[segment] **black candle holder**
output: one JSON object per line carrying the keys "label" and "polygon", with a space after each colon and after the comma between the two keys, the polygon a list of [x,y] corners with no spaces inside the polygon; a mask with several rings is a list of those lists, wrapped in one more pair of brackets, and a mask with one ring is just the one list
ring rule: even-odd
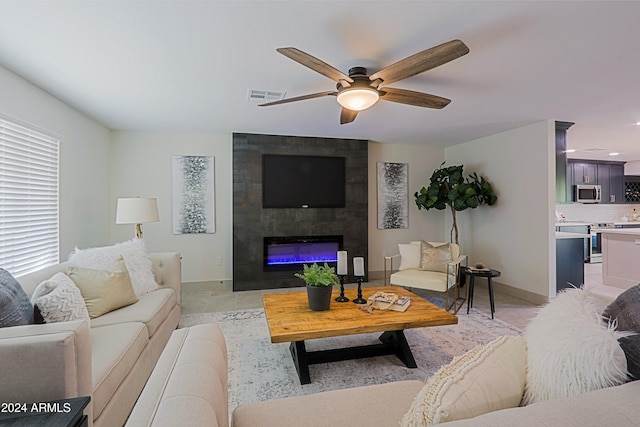
{"label": "black candle holder", "polygon": [[361,288],[362,284],[362,280],[363,280],[361,276],[356,277],[358,285],[357,292],[357,298],[353,300],[354,303],[359,304],[366,304],[368,300],[363,299],[362,296],[362,290]]}
{"label": "black candle holder", "polygon": [[334,301],[341,302],[348,302],[350,298],[345,297],[344,294],[344,284],[345,276],[343,275],[339,275],[340,285],[340,296],[336,297]]}

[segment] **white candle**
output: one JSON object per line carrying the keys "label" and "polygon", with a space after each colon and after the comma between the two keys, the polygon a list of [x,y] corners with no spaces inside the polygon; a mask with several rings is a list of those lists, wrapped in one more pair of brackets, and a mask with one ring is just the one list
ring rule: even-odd
{"label": "white candle", "polygon": [[347,269],[347,251],[338,251],[337,254],[337,274],[340,275],[346,275],[348,274]]}
{"label": "white candle", "polygon": [[357,276],[363,276],[365,275],[364,270],[364,258],[362,257],[355,257],[353,258],[354,268],[354,275]]}

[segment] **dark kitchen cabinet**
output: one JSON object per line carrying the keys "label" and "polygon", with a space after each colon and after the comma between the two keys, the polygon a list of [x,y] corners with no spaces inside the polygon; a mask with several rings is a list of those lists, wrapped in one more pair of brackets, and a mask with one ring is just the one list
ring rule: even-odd
{"label": "dark kitchen cabinet", "polygon": [[575,202],[574,186],[581,184],[593,184],[601,186],[601,204],[624,203],[625,201],[624,162],[604,162],[573,159],[569,159],[568,164],[567,171],[569,187],[568,188],[568,194],[571,194],[571,200]]}
{"label": "dark kitchen cabinet", "polygon": [[597,164],[597,182],[601,187],[601,191],[602,203],[624,203],[624,183],[623,179],[624,175],[624,166],[617,164]]}
{"label": "dark kitchen cabinet", "polygon": [[572,170],[573,182],[574,185],[583,184],[597,184],[597,165],[593,163],[586,163],[570,162]]}

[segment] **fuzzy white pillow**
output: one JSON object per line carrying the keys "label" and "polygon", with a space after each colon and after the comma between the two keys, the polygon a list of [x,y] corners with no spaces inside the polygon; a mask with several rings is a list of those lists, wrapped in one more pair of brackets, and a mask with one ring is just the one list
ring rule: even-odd
{"label": "fuzzy white pillow", "polygon": [[152,262],[147,253],[145,245],[142,239],[135,238],[131,240],[116,244],[112,246],[83,249],[76,248],[68,260],[73,266],[97,270],[107,270],[122,255],[131,281],[131,285],[137,298],[159,288],[153,274],[152,266]]}
{"label": "fuzzy white pillow", "polygon": [[527,342],[528,356],[527,377],[523,405],[545,400],[575,396],[590,391],[626,383],[627,375],[627,365],[624,353],[618,342],[619,338],[627,336],[627,332],[615,331],[616,324],[605,321],[601,314],[605,308],[603,302],[589,292],[582,289],[570,288],[560,293],[542,309],[526,328],[523,336]]}
{"label": "fuzzy white pillow", "polygon": [[420,261],[421,249],[420,244],[411,243],[409,244],[398,244],[399,251],[400,255],[400,263],[399,270],[414,269],[418,269],[420,266]]}
{"label": "fuzzy white pillow", "polygon": [[494,411],[519,406],[524,389],[527,357],[526,343],[521,336],[504,336],[474,348],[461,356],[455,357],[450,364],[444,366],[428,379],[425,385],[415,398],[410,409],[405,415],[401,423],[402,427],[421,427],[469,418]]}
{"label": "fuzzy white pillow", "polygon": [[51,323],[78,320],[90,320],[83,296],[78,288],[68,276],[61,272],[56,274],[51,278],[39,284],[34,291],[32,298],[33,305],[37,307],[46,323]]}

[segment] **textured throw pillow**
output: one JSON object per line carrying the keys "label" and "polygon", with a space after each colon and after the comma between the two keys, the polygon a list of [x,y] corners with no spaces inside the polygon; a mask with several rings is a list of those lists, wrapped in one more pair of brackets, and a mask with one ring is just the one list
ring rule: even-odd
{"label": "textured throw pillow", "polygon": [[132,288],[129,276],[124,262],[121,258],[111,265],[109,270],[98,270],[72,266],[68,269],[68,275],[80,290],[90,317],[94,318],[114,310],[134,303],[138,300]]}
{"label": "textured throw pillow", "polygon": [[627,377],[627,364],[618,339],[630,333],[615,331],[615,325],[604,320],[601,314],[604,308],[603,302],[589,292],[582,289],[572,288],[563,291],[539,311],[536,317],[529,323],[523,335],[527,343],[528,350],[527,377],[523,405],[545,400],[575,396],[586,392],[624,383]]}
{"label": "textured throw pillow", "polygon": [[400,263],[399,270],[414,269],[418,269],[420,266],[420,252],[421,248],[419,244],[398,244],[400,256]]}
{"label": "textured throw pillow", "polygon": [[31,300],[32,304],[36,301],[35,300],[53,291],[59,285],[68,281],[73,284],[73,282],[65,273],[60,272],[55,274],[50,278],[40,283],[34,290],[31,296]]}
{"label": "textured throw pillow", "polygon": [[632,379],[636,380],[640,379],[640,285],[636,285],[619,295],[617,299],[610,304],[604,311],[603,316],[613,322],[617,323],[617,329],[620,331],[627,331],[635,333],[635,335],[620,338],[619,343],[626,356],[628,371]]}
{"label": "textured throw pillow", "polygon": [[421,253],[420,266],[419,270],[436,271],[446,273],[448,263],[452,261],[451,248],[449,243],[444,244],[437,246],[435,246],[430,243],[425,241],[421,241],[420,246]]}
{"label": "textured throw pillow", "polygon": [[60,322],[78,320],[89,320],[90,317],[88,312],[82,295],[80,291],[71,279],[63,273],[58,273],[50,279],[39,284],[32,297],[32,301],[46,323]]}
{"label": "textured throw pillow", "polygon": [[519,406],[523,395],[526,372],[527,352],[525,340],[519,336],[503,336],[487,344],[478,346],[461,356],[454,358],[451,363],[442,367],[429,379],[414,400],[411,407],[403,418],[401,425],[405,427],[419,427],[470,418],[497,410]]}
{"label": "textured throw pillow", "polygon": [[116,244],[112,246],[83,249],[76,248],[74,252],[69,259],[71,264],[78,267],[100,270],[108,269],[108,266],[121,256],[123,257],[135,293],[138,297],[157,289],[159,287],[154,278],[152,267],[152,262],[147,253],[143,239],[134,238],[132,240]]}
{"label": "textured throw pillow", "polygon": [[33,307],[27,295],[22,287],[12,275],[4,269],[0,269],[0,327],[9,327],[30,324],[34,324],[33,311]]}

